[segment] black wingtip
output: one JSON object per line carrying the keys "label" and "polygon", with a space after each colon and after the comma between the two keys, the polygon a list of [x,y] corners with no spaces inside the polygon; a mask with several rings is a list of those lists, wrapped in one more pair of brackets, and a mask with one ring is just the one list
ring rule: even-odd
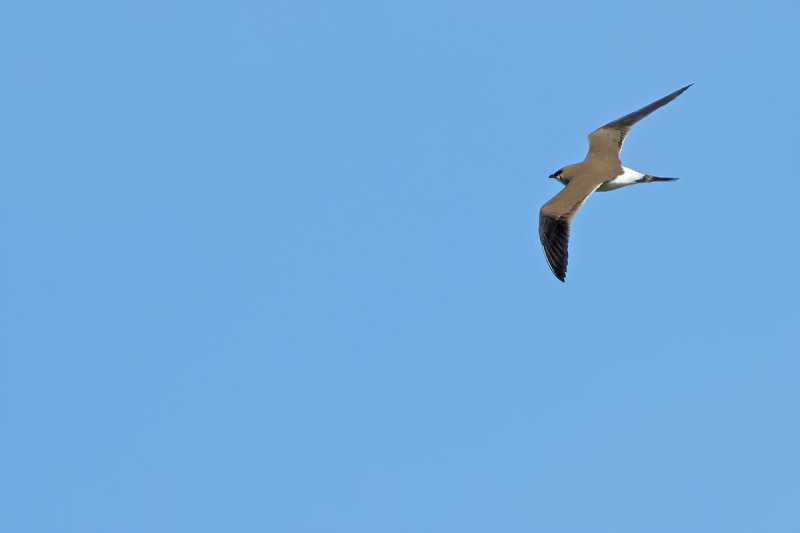
{"label": "black wingtip", "polygon": [[540,214],[539,235],[544,255],[547,263],[551,271],[557,279],[564,283],[567,269],[568,259],[569,220],[564,218],[556,217],[545,214]]}
{"label": "black wingtip", "polygon": [[563,283],[565,283],[566,271],[566,265],[554,265],[547,256],[547,253],[545,252],[546,259],[549,267],[551,271],[556,278]]}
{"label": "black wingtip", "polygon": [[551,267],[551,270],[557,279],[563,283],[565,283],[566,273],[566,264],[562,265],[559,265],[555,268]]}

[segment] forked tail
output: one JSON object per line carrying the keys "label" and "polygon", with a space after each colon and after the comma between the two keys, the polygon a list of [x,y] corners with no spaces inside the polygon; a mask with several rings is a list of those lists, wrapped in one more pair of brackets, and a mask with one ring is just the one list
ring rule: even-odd
{"label": "forked tail", "polygon": [[680,178],[663,177],[659,177],[650,175],[645,175],[637,182],[640,183],[658,182],[669,181],[674,181]]}

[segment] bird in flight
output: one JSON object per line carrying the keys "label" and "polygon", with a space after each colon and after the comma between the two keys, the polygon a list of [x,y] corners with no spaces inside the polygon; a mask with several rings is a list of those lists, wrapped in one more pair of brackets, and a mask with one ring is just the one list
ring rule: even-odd
{"label": "bird in flight", "polygon": [[690,84],[640,109],[611,122],[589,134],[589,151],[583,162],[564,167],[548,177],[555,179],[566,187],[541,207],[539,222],[539,234],[545,257],[552,272],[560,281],[565,282],[568,257],[568,243],[571,220],[589,196],[596,191],[607,191],[638,183],[645,183],[676,180],[677,178],[658,177],[638,172],[621,165],[619,154],[625,139],[633,125],[654,111],[670,102],[689,88]]}

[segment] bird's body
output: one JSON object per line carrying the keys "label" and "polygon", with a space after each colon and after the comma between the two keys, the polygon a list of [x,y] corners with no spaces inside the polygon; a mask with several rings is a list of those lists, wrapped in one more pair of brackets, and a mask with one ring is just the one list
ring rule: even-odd
{"label": "bird's body", "polygon": [[609,180],[603,182],[597,190],[599,192],[614,190],[625,186],[637,183],[646,175],[623,166],[622,169],[622,173]]}
{"label": "bird's body", "polygon": [[565,280],[568,254],[567,249],[571,220],[589,196],[596,191],[611,191],[631,184],[659,181],[671,181],[677,178],[662,178],[635,171],[621,165],[619,153],[631,126],[660,107],[671,101],[691,86],[691,84],[641,109],[614,121],[596,130],[589,135],[589,152],[583,162],[565,167],[550,176],[564,185],[564,189],[541,207],[539,229],[540,237],[547,262],[556,277],[563,282]]}

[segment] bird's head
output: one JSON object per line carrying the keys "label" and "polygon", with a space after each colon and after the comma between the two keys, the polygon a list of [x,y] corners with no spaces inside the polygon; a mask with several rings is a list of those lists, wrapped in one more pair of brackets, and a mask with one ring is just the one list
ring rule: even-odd
{"label": "bird's head", "polygon": [[563,172],[563,168],[555,172],[549,176],[547,177],[558,180],[562,184],[566,185],[566,181],[564,180],[562,172]]}

